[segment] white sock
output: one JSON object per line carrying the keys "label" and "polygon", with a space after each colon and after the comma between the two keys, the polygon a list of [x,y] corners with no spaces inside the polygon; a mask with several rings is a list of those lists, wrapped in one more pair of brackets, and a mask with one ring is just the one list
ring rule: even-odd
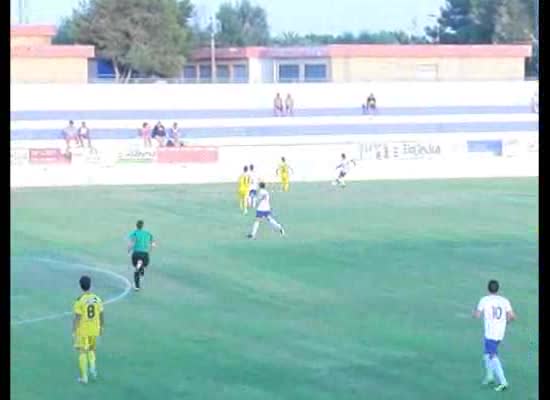
{"label": "white sock", "polygon": [[500,384],[504,385],[508,385],[508,383],[504,375],[504,372],[500,361],[498,357],[496,355],[490,360],[491,366],[492,364],[492,369],[497,377]]}
{"label": "white sock", "polygon": [[490,362],[489,354],[484,354],[483,356],[485,368],[486,370],[486,379],[489,380],[493,380],[494,378],[493,370],[492,370]]}
{"label": "white sock", "polygon": [[254,238],[255,237],[259,227],[260,222],[257,220],[256,220],[253,225],[252,231],[251,234]]}
{"label": "white sock", "polygon": [[275,219],[270,216],[267,217],[269,223],[276,229],[281,231],[282,227]]}

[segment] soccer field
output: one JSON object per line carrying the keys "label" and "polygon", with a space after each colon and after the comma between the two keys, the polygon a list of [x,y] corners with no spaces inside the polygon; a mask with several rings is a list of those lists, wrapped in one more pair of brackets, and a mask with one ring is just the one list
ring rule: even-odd
{"label": "soccer field", "polygon": [[[272,193],[275,215],[288,231],[285,238],[262,224],[256,241],[246,240],[254,217],[240,215],[234,185],[21,189],[11,195],[11,393],[14,400],[130,399],[134,400],[219,399],[227,400],[278,399],[307,400],[421,400],[536,399],[538,387],[538,180],[523,179],[352,182],[344,190],[325,183],[293,184],[289,193]],[[471,318],[471,312],[492,278],[500,280],[502,293],[511,300],[519,319],[510,325],[500,353],[511,390],[499,394],[482,387],[482,323]],[[94,291],[106,301],[106,329],[98,348],[99,380],[83,387],[76,382],[78,372],[71,334],[71,305],[79,293],[77,278],[84,272],[91,274]],[[128,292],[129,265],[125,238],[140,217],[158,242],[142,293]]]}

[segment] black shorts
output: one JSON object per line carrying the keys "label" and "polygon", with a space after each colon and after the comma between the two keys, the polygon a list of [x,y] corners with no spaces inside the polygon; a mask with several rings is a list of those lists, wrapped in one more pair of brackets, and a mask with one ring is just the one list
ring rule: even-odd
{"label": "black shorts", "polygon": [[339,177],[340,179],[345,177],[346,176],[346,172],[341,171],[339,174]]}
{"label": "black shorts", "polygon": [[132,255],[132,264],[135,268],[137,265],[138,261],[142,261],[142,266],[146,268],[149,264],[149,254],[146,252],[133,252]]}

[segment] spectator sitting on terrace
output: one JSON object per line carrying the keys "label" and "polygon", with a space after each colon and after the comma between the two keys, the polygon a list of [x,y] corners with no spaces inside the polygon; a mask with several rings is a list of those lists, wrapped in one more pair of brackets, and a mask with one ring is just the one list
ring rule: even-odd
{"label": "spectator sitting on terrace", "polygon": [[84,147],[84,139],[88,140],[87,141],[88,149],[92,149],[90,134],[89,128],[87,127],[86,122],[82,121],[81,126],[78,130],[77,135],[78,142],[80,146],[80,147]]}
{"label": "spectator sitting on terrace", "polygon": [[62,130],[64,141],[65,139],[67,151],[68,149],[69,151],[70,147],[71,140],[75,140],[78,144],[77,132],[74,126],[74,121],[70,120],[68,125],[63,131]]}
{"label": "spectator sitting on terrace", "polygon": [[286,114],[292,116],[294,113],[294,101],[291,95],[289,94],[287,94],[285,101],[285,110]]}
{"label": "spectator sitting on terrace", "polygon": [[166,146],[169,147],[180,147],[183,145],[180,141],[179,134],[179,130],[177,122],[174,122],[174,123],[171,129],[170,127],[169,134],[167,135],[167,139]]}
{"label": "spectator sitting on terrace", "polygon": [[274,101],[274,106],[273,104],[274,109],[273,111],[275,116],[279,116],[283,115],[284,112],[283,107],[283,102],[281,97],[279,93],[277,93],[275,98]]}
{"label": "spectator sitting on terrace", "polygon": [[159,147],[164,147],[165,143],[166,133],[165,129],[161,122],[159,120],[155,126],[153,130],[152,137],[156,139]]}
{"label": "spectator sitting on terrace", "polygon": [[141,137],[144,143],[144,147],[149,148],[147,147],[152,147],[151,136],[151,131],[148,123],[144,122],[141,129],[139,129],[139,137]]}
{"label": "spectator sitting on terrace", "polygon": [[363,114],[369,114],[371,110],[374,113],[376,110],[376,99],[372,92],[368,97],[366,101],[362,106],[363,112]]}

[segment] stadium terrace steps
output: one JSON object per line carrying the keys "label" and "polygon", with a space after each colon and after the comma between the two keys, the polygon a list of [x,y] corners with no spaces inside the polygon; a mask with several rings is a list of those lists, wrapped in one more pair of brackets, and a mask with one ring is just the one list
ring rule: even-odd
{"label": "stadium terrace steps", "polygon": [[295,117],[275,117],[267,110],[249,110],[250,116],[242,116],[243,110],[236,110],[230,117],[227,110],[131,111],[24,111],[12,112],[11,140],[53,140],[62,138],[61,132],[68,118],[79,122],[78,116],[85,120],[90,128],[94,139],[131,139],[137,137],[137,130],[145,120],[152,124],[161,119],[167,128],[177,120],[185,138],[232,137],[269,137],[280,136],[394,134],[419,134],[423,133],[439,134],[474,132],[485,132],[538,131],[538,115],[530,112],[529,107],[513,106],[469,107],[390,108],[382,110],[374,117],[362,115],[359,110],[341,109],[331,114],[329,109],[316,109],[298,110]]}

